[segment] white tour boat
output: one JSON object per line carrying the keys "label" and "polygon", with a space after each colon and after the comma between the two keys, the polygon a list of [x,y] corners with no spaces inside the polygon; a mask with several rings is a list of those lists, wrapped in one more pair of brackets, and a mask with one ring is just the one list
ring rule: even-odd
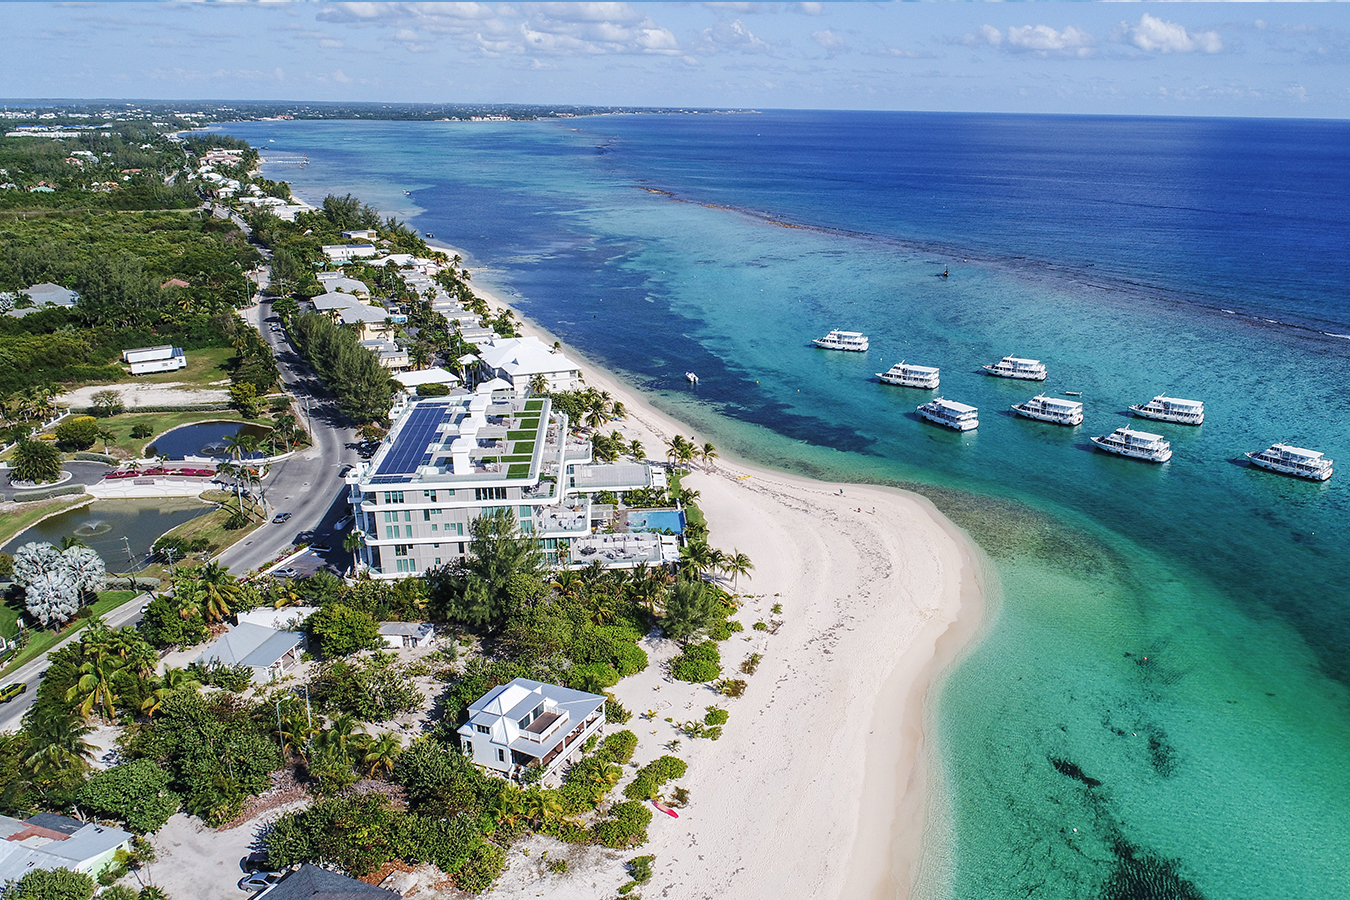
{"label": "white tour boat", "polygon": [[1047,376],[1046,367],[1038,360],[1027,359],[1008,356],[995,364],[982,366],[986,373],[994,376],[1021,380],[1044,381]]}
{"label": "white tour boat", "polygon": [[877,373],[877,377],[884,383],[924,389],[936,389],[939,385],[939,368],[929,367],[913,365],[902,361],[892,366],[886,373]]}
{"label": "white tour boat", "polygon": [[1200,401],[1172,398],[1159,395],[1145,405],[1133,405],[1129,407],[1135,415],[1144,418],[1186,425],[1201,425],[1204,419],[1204,404]]}
{"label": "white tour boat", "polygon": [[938,397],[916,408],[920,417],[936,424],[960,431],[975,430],[978,426],[978,408]]}
{"label": "white tour boat", "polygon": [[867,336],[861,333],[837,330],[833,330],[823,338],[812,340],[816,346],[825,349],[864,352],[869,349],[869,340]]}
{"label": "white tour boat", "polygon": [[686,380],[692,385],[697,385],[699,381],[698,377],[695,373],[691,372],[686,372],[685,375]]}
{"label": "white tour boat", "polygon": [[1122,426],[1110,435],[1091,437],[1092,442],[1100,449],[1115,454],[1156,463],[1167,462],[1172,456],[1171,444],[1160,435],[1137,431]]}
{"label": "white tour boat", "polygon": [[1029,418],[1056,424],[1072,426],[1081,425],[1084,419],[1083,404],[1079,402],[1050,397],[1041,394],[1011,408],[1019,415]]}
{"label": "white tour boat", "polygon": [[1317,481],[1326,481],[1333,475],[1333,460],[1325,458],[1323,453],[1279,443],[1263,451],[1245,453],[1251,464],[1278,472]]}

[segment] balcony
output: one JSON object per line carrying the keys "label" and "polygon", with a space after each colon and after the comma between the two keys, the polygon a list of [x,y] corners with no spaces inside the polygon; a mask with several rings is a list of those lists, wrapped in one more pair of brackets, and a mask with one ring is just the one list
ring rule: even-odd
{"label": "balcony", "polygon": [[544,712],[526,728],[520,732],[520,739],[541,745],[547,743],[569,720],[568,712]]}

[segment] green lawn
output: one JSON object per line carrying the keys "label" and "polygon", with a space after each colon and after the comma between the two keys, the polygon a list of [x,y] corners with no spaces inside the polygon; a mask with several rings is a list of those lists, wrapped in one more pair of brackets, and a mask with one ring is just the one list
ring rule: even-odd
{"label": "green lawn", "polygon": [[508,469],[507,476],[508,479],[528,478],[530,466],[527,462],[523,464],[510,464]]}
{"label": "green lawn", "polygon": [[[59,632],[54,632],[50,629],[34,630],[27,646],[8,664],[0,675],[7,673],[42,654],[59,642],[82,629],[89,622],[89,618],[75,618]],[[139,595],[139,592],[130,590],[107,590],[99,593],[98,599],[89,607],[94,615],[104,615]]]}
{"label": "green lawn", "polygon": [[537,436],[537,431],[533,430],[509,430],[506,437],[507,441],[520,441],[524,440],[531,441],[535,440]]}
{"label": "green lawn", "polygon": [[223,389],[228,388],[229,373],[222,366],[236,354],[232,347],[217,347],[186,351],[187,366],[175,371],[132,376],[125,383],[182,383],[189,386],[210,387],[215,382],[225,381],[226,384],[216,386]]}
{"label": "green lawn", "polygon": [[512,455],[524,455],[528,456],[533,454],[535,443],[534,441],[524,441],[514,443],[512,450]]}
{"label": "green lawn", "polygon": [[[685,503],[684,507],[687,523],[705,525],[706,521],[702,512],[697,505]],[[679,494],[681,490],[681,479],[684,473],[676,469],[670,473],[668,492],[672,498]]]}

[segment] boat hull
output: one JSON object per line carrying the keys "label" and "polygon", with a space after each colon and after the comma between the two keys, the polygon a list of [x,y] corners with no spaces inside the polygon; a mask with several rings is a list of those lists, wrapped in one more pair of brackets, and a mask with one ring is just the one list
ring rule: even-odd
{"label": "boat hull", "polygon": [[953,430],[961,432],[972,431],[978,428],[978,420],[963,420],[953,421],[944,419],[927,412],[921,408],[917,412],[918,416],[928,422]]}
{"label": "boat hull", "polygon": [[1315,482],[1323,482],[1329,480],[1335,470],[1330,466],[1325,469],[1314,472],[1310,471],[1300,471],[1284,464],[1258,458],[1258,454],[1252,453],[1244,453],[1251,465],[1277,473]]}
{"label": "boat hull", "polygon": [[868,345],[856,346],[845,346],[824,342],[820,339],[816,339],[812,342],[817,348],[847,352],[866,352],[868,349]]}
{"label": "boat hull", "polygon": [[1019,416],[1043,422],[1069,427],[1081,425],[1084,419],[1083,415],[1080,411],[1068,417],[1052,415],[1025,409],[1018,405],[1014,405],[1010,408]]}
{"label": "boat hull", "polygon": [[1203,412],[1197,416],[1182,417],[1173,414],[1148,411],[1139,406],[1129,406],[1135,417],[1183,425],[1196,426],[1203,424],[1204,418]]}
{"label": "boat hull", "polygon": [[1038,381],[1045,381],[1047,377],[1047,373],[1039,372],[1021,372],[995,371],[995,368],[987,365],[982,367],[987,375],[1015,380]]}
{"label": "boat hull", "polygon": [[905,387],[928,390],[936,390],[939,386],[939,380],[935,379],[930,382],[921,382],[917,380],[906,380],[892,376],[887,373],[877,373],[877,377],[882,383]]}
{"label": "boat hull", "polygon": [[1098,449],[1108,453],[1126,458],[1153,463],[1164,463],[1171,459],[1172,451],[1170,447],[1160,452],[1144,451],[1108,444],[1098,437],[1092,437],[1091,440]]}

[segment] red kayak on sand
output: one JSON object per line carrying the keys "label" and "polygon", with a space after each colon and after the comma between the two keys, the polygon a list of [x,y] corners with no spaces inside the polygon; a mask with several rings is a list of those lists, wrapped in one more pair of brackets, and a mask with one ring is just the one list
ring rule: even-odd
{"label": "red kayak on sand", "polygon": [[658,810],[674,818],[678,819],[679,817],[678,813],[658,801],[652,800],[652,805]]}

